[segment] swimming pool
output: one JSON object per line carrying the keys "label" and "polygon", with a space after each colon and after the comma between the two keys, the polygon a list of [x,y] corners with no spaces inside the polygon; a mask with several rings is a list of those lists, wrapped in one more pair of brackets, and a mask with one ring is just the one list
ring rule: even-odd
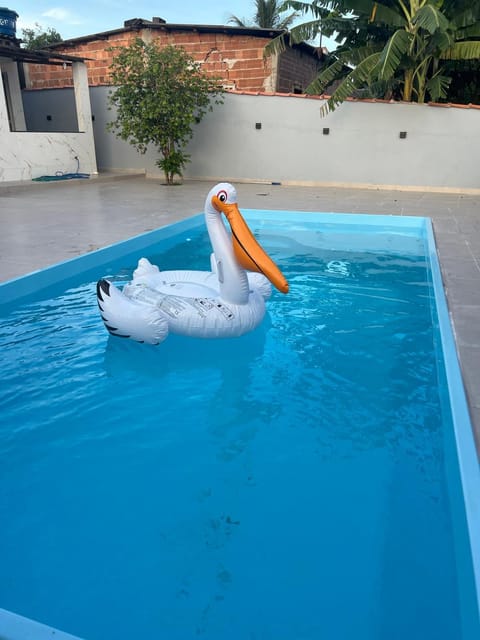
{"label": "swimming pool", "polygon": [[202,215],[0,286],[2,313],[0,325],[2,375],[0,445],[0,550],[0,606],[85,638],[283,638],[478,638],[478,517],[474,502],[479,490],[477,463],[428,219],[249,211],[244,216],[291,282],[289,296],[273,295],[263,326],[242,338],[223,341],[200,341],[172,336],[157,348],[107,337],[96,308],[95,281],[106,274],[119,284],[128,280],[139,256],[146,255],[163,268],[208,266]]}

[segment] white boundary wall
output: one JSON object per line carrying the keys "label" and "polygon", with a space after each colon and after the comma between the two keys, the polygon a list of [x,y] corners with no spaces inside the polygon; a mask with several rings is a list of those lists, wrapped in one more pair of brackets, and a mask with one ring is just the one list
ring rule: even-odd
{"label": "white boundary wall", "polygon": [[[191,177],[225,177],[239,179],[256,179],[306,185],[330,185],[461,190],[480,189],[480,109],[446,108],[405,103],[346,102],[325,117],[319,116],[323,100],[305,98],[270,96],[229,95],[223,108],[208,116],[200,125],[190,148],[192,159],[187,175]],[[406,132],[406,138],[400,139],[400,132]],[[329,128],[329,134],[324,136],[323,129]],[[261,130],[255,128],[255,123],[261,123]]]}
{"label": "white boundary wall", "polygon": [[[296,96],[227,94],[224,106],[216,106],[195,129],[194,137],[188,147],[192,159],[185,172],[185,178],[216,180],[280,182],[284,184],[344,186],[466,192],[480,192],[480,108],[445,107],[400,103],[348,101],[324,118],[319,115],[323,100]],[[105,125],[112,117],[112,112],[107,110],[108,87],[90,88],[98,167],[103,170],[144,171],[149,175],[162,175],[154,163],[158,156],[154,148],[142,155],[127,143],[106,132]],[[400,132],[406,132],[406,138],[400,139]],[[324,127],[329,129],[328,136],[323,133]],[[56,91],[56,105],[60,102]]]}

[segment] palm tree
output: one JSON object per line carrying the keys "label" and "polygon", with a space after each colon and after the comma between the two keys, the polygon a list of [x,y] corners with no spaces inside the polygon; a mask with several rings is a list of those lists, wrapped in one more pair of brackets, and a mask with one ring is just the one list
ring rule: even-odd
{"label": "palm tree", "polygon": [[255,0],[255,14],[251,23],[247,23],[244,18],[243,20],[234,15],[227,21],[241,27],[253,26],[268,29],[272,29],[285,30],[291,25],[298,15],[294,12],[284,17],[281,15],[284,11],[281,6],[281,3],[276,0]]}
{"label": "palm tree", "polygon": [[289,44],[312,38],[319,33],[336,36],[341,45],[332,55],[330,63],[307,89],[311,93],[321,93],[334,81],[344,77],[323,108],[324,114],[333,109],[358,90],[367,88],[385,94],[397,90],[402,100],[424,102],[427,96],[435,101],[446,97],[450,79],[442,70],[441,63],[446,60],[480,60],[480,3],[469,0],[444,0],[443,4],[433,0],[315,0],[310,3],[287,0],[283,6],[304,13],[312,12],[313,20],[293,28],[290,33],[276,38],[267,48],[267,52],[282,50]]}

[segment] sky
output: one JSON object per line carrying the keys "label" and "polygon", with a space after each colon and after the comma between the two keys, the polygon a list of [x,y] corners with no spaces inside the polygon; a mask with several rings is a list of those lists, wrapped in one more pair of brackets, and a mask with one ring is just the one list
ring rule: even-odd
{"label": "sky", "polygon": [[[51,27],[59,32],[63,39],[68,39],[123,27],[124,21],[133,18],[143,18],[149,20],[154,16],[161,17],[169,23],[220,25],[227,24],[229,17],[233,14],[247,21],[252,19],[254,12],[254,0],[221,0],[221,2],[209,0],[82,0],[74,3],[63,0],[8,0],[8,3],[4,1],[4,6],[17,12],[19,16],[17,23],[17,37],[21,38],[23,28],[34,28],[37,23],[44,31]],[[331,50],[335,47],[329,42],[321,42]]]}

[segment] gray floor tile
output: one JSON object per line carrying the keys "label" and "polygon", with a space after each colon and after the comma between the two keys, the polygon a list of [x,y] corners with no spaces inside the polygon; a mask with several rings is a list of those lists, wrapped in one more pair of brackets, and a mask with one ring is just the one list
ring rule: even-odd
{"label": "gray floor tile", "polygon": [[454,328],[458,347],[480,347],[480,305],[460,305],[451,305],[453,309]]}
{"label": "gray floor tile", "polygon": [[440,250],[438,252],[441,264],[442,272],[446,278],[452,277],[461,278],[471,278],[473,279],[480,278],[480,273],[478,269],[478,264],[473,257],[458,257],[449,252],[450,255],[445,255],[445,253]]}

